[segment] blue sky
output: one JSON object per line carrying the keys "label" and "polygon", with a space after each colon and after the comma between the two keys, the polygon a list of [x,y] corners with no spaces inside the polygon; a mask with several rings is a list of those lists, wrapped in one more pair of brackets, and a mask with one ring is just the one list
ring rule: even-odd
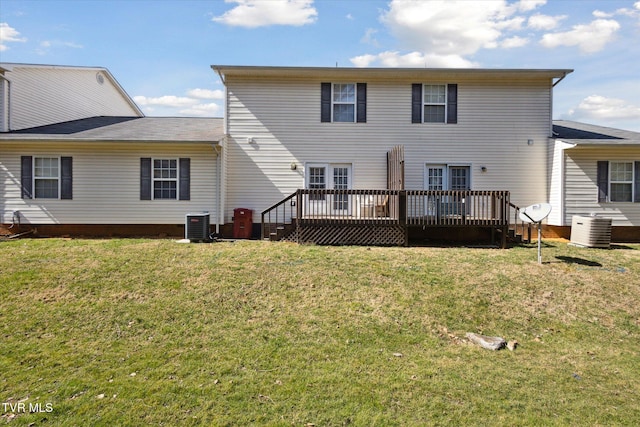
{"label": "blue sky", "polygon": [[640,0],[468,0],[456,1],[416,0],[201,0],[197,1],[141,0],[0,0],[0,60],[6,62],[107,67],[147,116],[223,116],[223,86],[209,65],[329,66],[360,67],[570,68],[576,70],[557,86],[554,93],[554,117],[640,131]]}

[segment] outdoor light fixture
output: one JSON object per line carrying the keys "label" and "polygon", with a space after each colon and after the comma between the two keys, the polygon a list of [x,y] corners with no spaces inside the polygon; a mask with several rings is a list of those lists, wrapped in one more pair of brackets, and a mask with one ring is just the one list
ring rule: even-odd
{"label": "outdoor light fixture", "polygon": [[292,162],[290,166],[291,170],[296,170],[297,168],[297,164],[294,162]]}
{"label": "outdoor light fixture", "polygon": [[485,173],[487,171],[487,167],[485,166],[481,166],[481,172]]}
{"label": "outdoor light fixture", "polygon": [[531,145],[535,144],[534,143],[533,139],[528,139],[527,141],[527,145],[531,146]]}

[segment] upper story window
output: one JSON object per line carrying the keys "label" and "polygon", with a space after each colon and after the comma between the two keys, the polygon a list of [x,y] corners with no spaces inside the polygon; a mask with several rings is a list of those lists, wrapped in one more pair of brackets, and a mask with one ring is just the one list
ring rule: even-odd
{"label": "upper story window", "polygon": [[332,110],[333,116],[333,122],[355,122],[356,110],[356,93],[355,84],[351,83],[352,84],[333,84]]}
{"label": "upper story window", "polygon": [[365,123],[366,123],[367,97],[367,83],[321,83],[321,122]]}
{"label": "upper story window", "polygon": [[426,123],[445,123],[446,113],[446,85],[423,85],[423,92],[424,96],[423,105],[423,121]]}
{"label": "upper story window", "polygon": [[453,124],[457,123],[457,100],[458,84],[426,84],[416,83],[412,85],[412,123],[442,123]]}
{"label": "upper story window", "polygon": [[597,161],[597,172],[598,202],[602,203],[611,202],[631,202],[640,203],[640,161]]}

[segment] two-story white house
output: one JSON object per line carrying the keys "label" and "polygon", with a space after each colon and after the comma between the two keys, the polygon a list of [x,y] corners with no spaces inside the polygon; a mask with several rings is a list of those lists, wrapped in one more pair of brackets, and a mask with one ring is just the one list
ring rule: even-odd
{"label": "two-story white house", "polygon": [[[403,190],[509,191],[511,204],[523,206],[548,200],[548,158],[549,140],[552,136],[552,112],[553,86],[573,70],[309,68],[286,67],[213,66],[226,86],[225,143],[223,154],[224,217],[229,222],[233,208],[241,206],[260,212],[298,189],[387,189],[387,153],[394,146],[404,146]],[[421,216],[433,214],[428,200],[412,201],[420,207],[413,213]],[[353,209],[357,210],[358,200],[353,196]],[[467,206],[474,202],[467,197]]]}

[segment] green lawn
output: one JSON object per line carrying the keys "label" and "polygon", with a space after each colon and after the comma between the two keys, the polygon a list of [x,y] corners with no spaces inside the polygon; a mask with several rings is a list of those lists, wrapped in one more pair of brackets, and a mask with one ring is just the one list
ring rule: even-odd
{"label": "green lawn", "polygon": [[[0,424],[85,426],[92,425],[293,425],[297,426],[518,425],[640,425],[640,245],[617,246],[612,250],[576,248],[556,241],[543,244],[543,266],[538,264],[535,244],[506,249],[326,247],[252,241],[184,245],[168,240],[92,240],[36,239],[0,242]],[[466,331],[500,336],[520,343],[515,351],[492,352],[466,342]]]}

